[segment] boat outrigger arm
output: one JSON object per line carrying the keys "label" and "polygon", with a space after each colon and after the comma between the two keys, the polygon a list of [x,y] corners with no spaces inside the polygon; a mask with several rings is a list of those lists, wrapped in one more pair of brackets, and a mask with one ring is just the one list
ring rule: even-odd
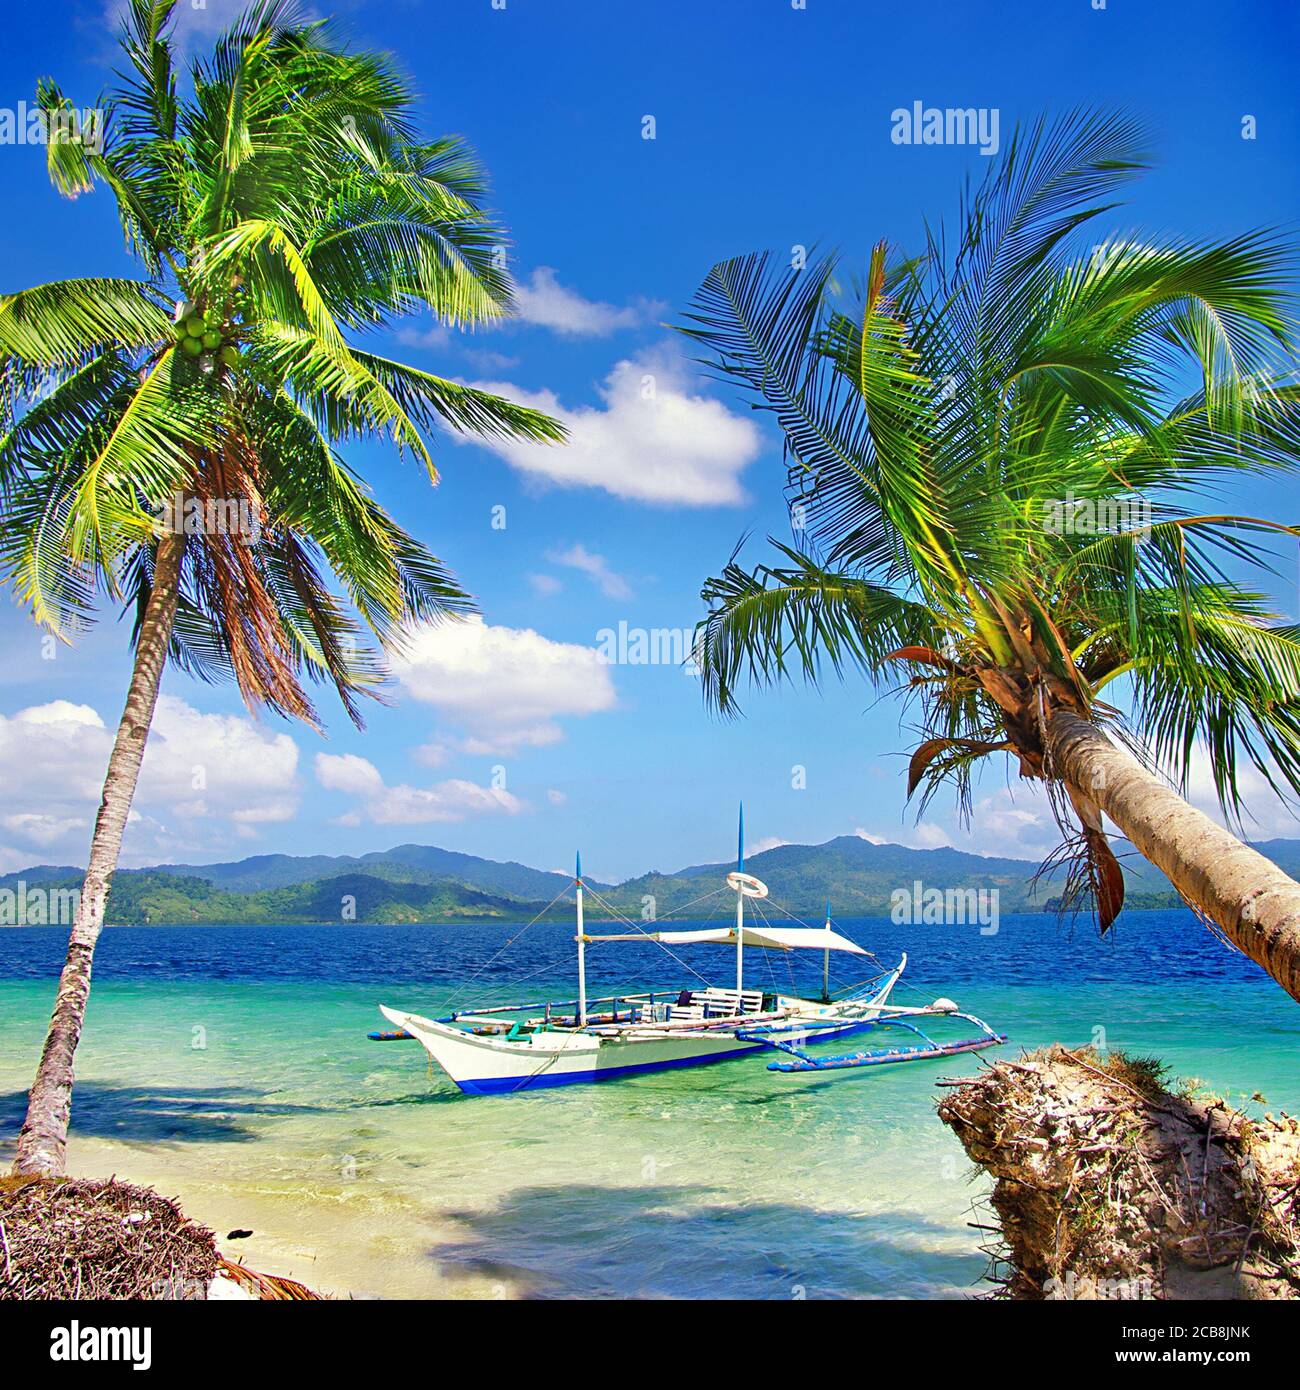
{"label": "boat outrigger arm", "polygon": [[[784,1073],[837,1070],[946,1056],[997,1045],[1005,1039],[945,998],[921,1008],[898,1007],[888,1002],[908,958],[833,998],[829,994],[829,958],[832,951],[864,956],[871,954],[830,927],[829,911],[825,928],[746,924],[745,900],[767,898],[767,885],[743,871],[743,857],[726,881],[737,897],[736,926],[590,935],[584,927],[584,886],[579,859],[575,875],[578,998],[569,1002],[503,1004],[455,1012],[436,1019],[380,1006],[397,1032],[369,1035],[377,1040],[415,1039],[464,1093],[491,1094],[598,1081],[661,1070],[701,1065],[772,1049],[782,1054],[769,1068]],[[589,999],[587,992],[585,947],[596,942],[653,941],[663,946],[701,944],[735,945],[736,988],[683,989]],[[745,987],[744,948],[771,950],[815,949],[823,952],[823,988],[820,1000]],[[901,1026],[920,1037],[922,1043],[817,1058],[806,1047],[882,1026]],[[964,1018],[979,1026],[980,1035],[959,1043],[941,1044],[920,1030],[918,1019],[940,1016]]]}
{"label": "boat outrigger arm", "polygon": [[[830,1056],[812,1055],[794,1042],[773,1036],[765,1039],[769,1046],[786,1054],[791,1060],[770,1062],[767,1070],[784,1073],[839,1070],[934,1059],[978,1051],[1005,1043],[1006,1035],[998,1034],[979,1018],[959,1011],[952,1000],[941,999],[926,1007],[908,1008],[885,1007],[870,1027],[903,1027],[922,1039],[920,1044],[875,1048]],[[953,1042],[937,1042],[915,1024],[908,1021],[909,1017],[948,1017],[962,1019],[976,1026],[981,1031],[974,1037]]]}

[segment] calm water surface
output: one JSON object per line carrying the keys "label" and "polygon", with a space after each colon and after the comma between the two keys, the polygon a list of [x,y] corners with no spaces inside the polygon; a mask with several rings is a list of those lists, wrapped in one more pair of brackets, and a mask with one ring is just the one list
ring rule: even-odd
{"label": "calm water surface", "polygon": [[[252,1228],[253,1237],[226,1245],[255,1266],[355,1296],[956,1297],[975,1290],[986,1265],[970,1223],[987,1188],[933,1112],[936,1078],[975,1070],[973,1057],[805,1080],[771,1074],[757,1057],[689,1071],[511,1097],[463,1098],[430,1069],[417,1044],[367,1042],[380,1001],[431,1013],[479,1001],[568,998],[573,987],[572,928],[537,925],[498,958],[516,928],[463,925],[407,927],[110,928],[103,935],[77,1074],[70,1168],[155,1184],[219,1232]],[[1082,924],[1072,933],[1048,916],[1003,917],[999,932],[849,919],[839,927],[892,964],[904,948],[912,958],[898,1002],[921,1003],[945,993],[1010,1036],[1013,1049],[1061,1039],[1159,1055],[1177,1076],[1194,1076],[1239,1103],[1258,1090],[1272,1107],[1300,1107],[1300,1011],[1261,971],[1215,942],[1187,911],[1128,914],[1104,943]],[[45,1026],[66,938],[58,929],[0,930],[0,1157],[10,1151]],[[690,975],[653,945],[599,946],[588,954],[592,993],[679,984]],[[751,953],[751,980],[816,989],[819,964]],[[731,958],[721,947],[681,951],[682,962],[725,982]]]}

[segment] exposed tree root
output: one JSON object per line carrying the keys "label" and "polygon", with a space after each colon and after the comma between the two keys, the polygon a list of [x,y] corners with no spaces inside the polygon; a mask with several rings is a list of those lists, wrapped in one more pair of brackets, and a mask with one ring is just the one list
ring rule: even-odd
{"label": "exposed tree root", "polygon": [[1261,1299],[1300,1297],[1300,1123],[1286,1115],[1255,1122],[1217,1098],[1167,1091],[1158,1063],[1057,1046],[1001,1063],[949,1090],[937,1105],[940,1117],[954,1130],[972,1159],[996,1179],[991,1202],[1001,1222],[1000,1244],[992,1250],[995,1296],[1022,1299],[1066,1298]]}

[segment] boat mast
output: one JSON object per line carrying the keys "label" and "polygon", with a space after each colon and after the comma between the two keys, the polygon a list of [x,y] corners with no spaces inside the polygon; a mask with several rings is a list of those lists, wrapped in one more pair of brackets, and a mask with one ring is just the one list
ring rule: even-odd
{"label": "boat mast", "polygon": [[[829,945],[824,951],[823,974],[823,1002],[829,1002],[830,998],[829,991],[829,972],[830,950]],[[831,931],[831,916],[829,898],[826,905],[826,930]]]}
{"label": "boat mast", "polygon": [[[743,987],[743,966],[744,896],[742,886],[738,884],[737,889],[736,944],[736,988],[739,993]],[[743,802],[740,806],[739,817],[737,872],[744,873],[744,826]]]}
{"label": "boat mast", "polygon": [[586,1025],[586,988],[584,915],[580,852],[577,852],[575,863],[577,967],[578,985],[577,1023],[580,1027]]}

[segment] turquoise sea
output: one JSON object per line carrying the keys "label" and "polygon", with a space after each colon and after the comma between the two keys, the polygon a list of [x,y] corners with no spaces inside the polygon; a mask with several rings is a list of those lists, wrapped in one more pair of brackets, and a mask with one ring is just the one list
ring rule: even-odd
{"label": "turquoise sea", "polygon": [[[987,1261],[979,1248],[985,1186],[934,1113],[935,1079],[976,1069],[975,1056],[810,1079],[772,1075],[758,1056],[687,1071],[509,1097],[463,1098],[429,1070],[417,1044],[368,1042],[382,1001],[434,1015],[451,1004],[572,997],[572,928],[539,924],[498,957],[517,927],[433,926],[110,928],[102,936],[75,1092],[70,1171],[152,1183],[218,1231],[252,1230],[224,1246],[254,1266],[353,1296],[956,1297],[976,1291]],[[1260,1091],[1271,1108],[1300,1108],[1300,1009],[1265,976],[1182,911],[1127,914],[1105,942],[1081,922],[1073,931],[1047,915],[1004,916],[995,936],[971,926],[896,926],[887,921],[847,920],[836,924],[891,965],[905,949],[911,958],[898,1002],[921,1003],[946,994],[1012,1038],[1004,1054],[1055,1040],[1159,1055],[1171,1069],[1241,1103]],[[61,929],[0,930],[0,1158],[12,1149],[65,946]],[[649,944],[593,948],[592,993],[683,983],[683,968]],[[731,956],[720,948],[694,947],[682,962],[726,983]],[[750,980],[789,985],[790,960],[750,952]],[[814,990],[820,962],[797,962],[795,982]]]}

